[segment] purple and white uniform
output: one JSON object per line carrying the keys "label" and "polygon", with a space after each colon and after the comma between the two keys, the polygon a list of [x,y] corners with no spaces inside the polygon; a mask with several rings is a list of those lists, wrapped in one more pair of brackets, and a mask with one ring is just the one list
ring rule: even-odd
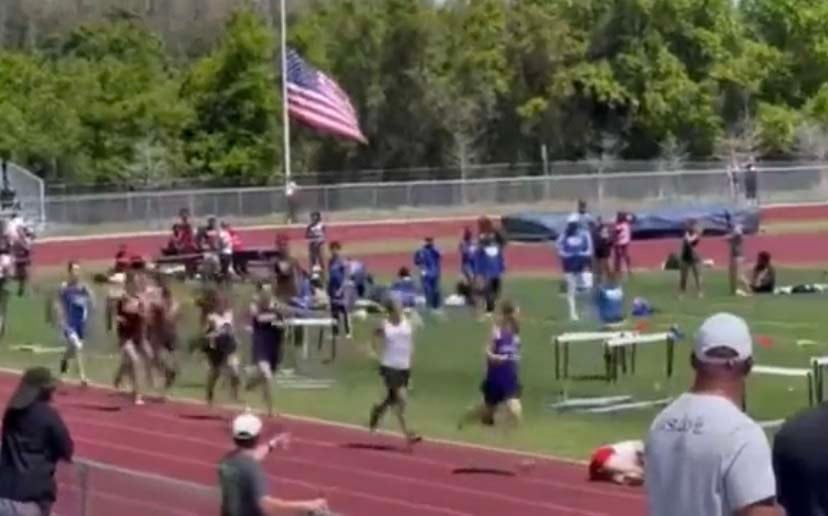
{"label": "purple and white uniform", "polygon": [[494,354],[507,356],[508,360],[500,362],[488,361],[486,377],[481,388],[487,406],[496,406],[510,399],[519,398],[521,389],[519,378],[520,338],[518,334],[503,328],[495,327],[492,336],[492,350]]}

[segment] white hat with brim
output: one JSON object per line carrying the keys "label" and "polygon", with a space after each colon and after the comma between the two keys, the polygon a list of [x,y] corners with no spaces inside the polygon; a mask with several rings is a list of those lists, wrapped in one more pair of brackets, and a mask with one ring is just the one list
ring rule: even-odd
{"label": "white hat with brim", "polygon": [[[751,333],[745,319],[729,313],[718,313],[705,320],[697,332],[693,351],[697,360],[704,363],[721,363],[746,361],[753,356],[753,345]],[[729,349],[735,353],[735,357],[727,358],[712,357],[709,351],[720,348]]]}
{"label": "white hat with brim", "polygon": [[232,430],[233,438],[239,440],[249,440],[258,437],[262,429],[263,425],[261,419],[253,414],[246,413],[238,416],[232,421]]}

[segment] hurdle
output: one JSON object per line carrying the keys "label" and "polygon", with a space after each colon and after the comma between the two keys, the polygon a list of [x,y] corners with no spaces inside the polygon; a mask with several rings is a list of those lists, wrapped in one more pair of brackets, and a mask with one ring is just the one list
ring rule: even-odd
{"label": "hurdle", "polygon": [[825,371],[828,367],[828,357],[824,356],[825,357],[813,357],[811,360],[811,365],[813,372],[813,379],[816,402],[821,404],[824,400],[824,375]]}
{"label": "hurdle", "polygon": [[619,364],[622,358],[626,362],[625,352],[628,347],[631,351],[631,371],[634,375],[636,367],[636,353],[638,345],[662,343],[666,343],[666,372],[667,378],[671,378],[673,373],[674,365],[674,356],[675,334],[671,332],[661,332],[663,333],[643,334],[631,334],[607,339],[604,345],[608,363],[608,378],[613,382],[617,381]]}
{"label": "hurdle", "polygon": [[[337,340],[333,330],[337,325],[337,320],[328,317],[326,318],[293,318],[287,319],[280,325],[286,329],[285,342],[293,342],[295,332],[297,328],[319,328],[322,333],[326,329],[330,329],[331,355],[330,361],[335,360],[337,355]],[[309,357],[309,346],[308,333],[304,332],[302,339],[302,356],[306,361]],[[320,332],[319,347],[321,349],[323,334]]]}
{"label": "hurdle", "polygon": [[[564,379],[569,378],[569,345],[573,344],[591,342],[602,343],[610,339],[622,337],[627,334],[635,334],[635,332],[626,332],[616,331],[606,332],[573,332],[561,334],[553,338],[555,370],[555,378],[560,380],[562,371]],[[563,356],[563,361],[561,365],[561,353]]]}
{"label": "hurdle", "polygon": [[[814,373],[815,369],[809,368],[780,367],[774,366],[754,365],[751,370],[753,374],[773,376],[791,377],[798,378],[805,378],[807,386],[809,407],[814,405]],[[828,365],[828,359],[826,359],[826,365]],[[813,366],[817,368],[822,366]],[[745,399],[745,405],[748,403]]]}

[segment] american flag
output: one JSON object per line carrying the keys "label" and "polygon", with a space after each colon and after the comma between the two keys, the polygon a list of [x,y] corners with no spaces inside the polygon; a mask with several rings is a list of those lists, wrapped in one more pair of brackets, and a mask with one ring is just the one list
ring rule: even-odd
{"label": "american flag", "polygon": [[335,81],[320,72],[304,61],[295,50],[289,48],[287,59],[287,94],[288,112],[294,118],[318,130],[327,132],[341,137],[358,141],[363,143],[367,142],[360,128],[356,112],[348,96]]}

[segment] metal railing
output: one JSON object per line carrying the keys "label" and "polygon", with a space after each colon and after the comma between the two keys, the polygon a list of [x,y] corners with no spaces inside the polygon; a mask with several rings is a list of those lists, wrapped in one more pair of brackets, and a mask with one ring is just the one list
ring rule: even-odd
{"label": "metal railing", "polygon": [[183,481],[174,478],[150,474],[90,461],[82,460],[69,465],[62,465],[58,471],[58,498],[52,512],[56,516],[201,516],[219,513],[220,492],[214,487]]}
{"label": "metal railing", "polygon": [[[732,200],[730,178],[725,169],[719,169],[529,176],[469,180],[384,182],[304,186],[298,192],[298,205],[302,211],[319,210],[329,213],[342,212],[365,212],[374,216],[394,217],[418,212],[431,215],[439,211],[460,210],[483,212],[495,209],[570,209],[576,199],[585,199],[595,210],[635,209],[668,203],[728,202]],[[138,229],[165,229],[181,208],[187,207],[196,218],[211,215],[240,222],[281,222],[287,209],[287,201],[282,187],[263,187],[242,189],[210,189],[179,191],[52,196],[46,198],[45,211],[50,233],[93,232],[91,226],[119,224]],[[759,199],[763,202],[814,202],[828,200],[828,164],[759,168]]]}

